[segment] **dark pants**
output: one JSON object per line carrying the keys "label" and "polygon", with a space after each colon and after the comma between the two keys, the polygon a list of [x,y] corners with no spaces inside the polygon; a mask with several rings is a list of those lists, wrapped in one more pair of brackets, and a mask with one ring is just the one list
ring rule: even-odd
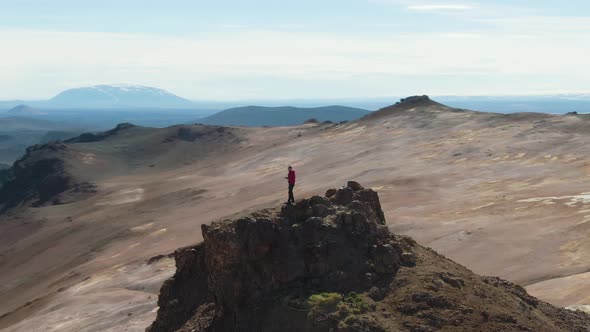
{"label": "dark pants", "polygon": [[292,202],[294,203],[295,201],[293,191],[293,187],[294,189],[295,184],[289,184],[288,194],[289,194],[288,202],[290,203]]}

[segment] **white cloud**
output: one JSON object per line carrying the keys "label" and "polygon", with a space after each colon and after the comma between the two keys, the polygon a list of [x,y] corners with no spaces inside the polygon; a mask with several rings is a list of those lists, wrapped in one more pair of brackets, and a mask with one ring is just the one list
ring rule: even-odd
{"label": "white cloud", "polygon": [[350,36],[345,34],[258,30],[226,31],[181,37],[141,34],[128,34],[26,30],[0,30],[3,50],[0,54],[0,99],[48,97],[66,88],[101,83],[128,83],[157,86],[189,98],[209,99],[283,97],[318,97],[405,94],[414,91],[468,94],[472,92],[509,93],[556,90],[579,90],[590,85],[590,67],[586,65],[590,44],[583,42],[590,33],[586,20],[547,19],[536,17],[487,21],[494,29],[470,32],[387,34]]}
{"label": "white cloud", "polygon": [[402,6],[409,10],[416,11],[466,11],[471,10],[476,8],[476,6],[472,4],[466,3],[450,3],[445,0],[432,0],[428,2],[422,2],[411,0],[369,0],[370,2],[393,5]]}
{"label": "white cloud", "polygon": [[421,5],[410,5],[405,8],[410,10],[421,11],[461,11],[470,10],[475,7],[469,5],[455,4],[425,4]]}

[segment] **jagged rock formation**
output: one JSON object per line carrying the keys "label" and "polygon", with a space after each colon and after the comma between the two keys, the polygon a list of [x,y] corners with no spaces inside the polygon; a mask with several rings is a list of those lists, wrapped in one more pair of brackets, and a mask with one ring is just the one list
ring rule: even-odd
{"label": "jagged rock formation", "polygon": [[80,180],[69,171],[66,162],[70,157],[70,149],[67,144],[58,141],[45,144],[34,145],[26,149],[25,155],[14,163],[12,167],[2,173],[0,181],[0,214],[11,208],[29,205],[36,207],[44,205],[54,205],[68,203],[67,194],[76,197],[97,192],[94,184]]}
{"label": "jagged rock formation", "polygon": [[477,276],[465,268],[415,243],[412,239],[392,234],[385,225],[377,193],[350,181],[345,188],[329,190],[324,197],[317,196],[300,201],[295,206],[284,205],[281,210],[263,210],[233,221],[227,220],[202,227],[204,242],[192,247],[178,249],[175,254],[177,270],[173,278],[166,281],[161,289],[157,319],[147,330],[148,332],[175,331],[439,331],[590,331],[590,316],[551,306],[528,295],[523,288],[497,278]]}
{"label": "jagged rock formation", "polygon": [[120,132],[127,129],[137,127],[130,123],[120,123],[114,128],[110,130],[104,132],[94,133],[84,133],[79,136],[69,139],[64,142],[68,143],[82,143],[99,142]]}
{"label": "jagged rock formation", "polygon": [[169,136],[163,140],[164,143],[168,143],[176,141],[194,142],[199,140],[220,141],[231,141],[236,143],[240,141],[240,139],[236,133],[239,130],[229,127],[201,125],[196,125],[194,126],[175,126],[176,130]]}
{"label": "jagged rock formation", "polygon": [[391,115],[403,113],[410,110],[427,111],[431,108],[440,109],[445,109],[449,111],[459,111],[459,110],[450,108],[444,105],[439,103],[432,100],[426,95],[420,96],[412,96],[404,98],[392,105],[383,108],[369,114],[363,117],[360,121],[368,121],[377,119],[390,117]]}
{"label": "jagged rock formation", "polygon": [[420,96],[410,96],[405,98],[399,99],[401,100],[394,105],[411,104],[415,104],[426,103],[431,102],[430,98],[426,95],[422,95]]}
{"label": "jagged rock formation", "polygon": [[51,144],[37,145],[28,148],[24,157],[16,161],[10,171],[10,176],[0,188],[0,212],[6,209],[17,205],[23,202],[33,201],[33,205],[40,205],[46,203],[57,194],[67,190],[72,185],[71,176],[64,171],[64,165],[63,160],[56,156],[67,149],[66,145],[61,143],[49,143]]}

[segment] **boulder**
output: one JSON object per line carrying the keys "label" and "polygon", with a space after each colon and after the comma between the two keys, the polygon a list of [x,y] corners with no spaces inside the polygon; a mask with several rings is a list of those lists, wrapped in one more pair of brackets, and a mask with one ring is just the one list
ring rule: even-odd
{"label": "boulder", "polygon": [[337,189],[330,189],[326,191],[325,195],[327,198],[331,198],[332,197],[337,193]]}
{"label": "boulder", "polygon": [[352,189],[355,192],[365,189],[357,182],[353,181],[348,181],[347,186],[347,187]]}

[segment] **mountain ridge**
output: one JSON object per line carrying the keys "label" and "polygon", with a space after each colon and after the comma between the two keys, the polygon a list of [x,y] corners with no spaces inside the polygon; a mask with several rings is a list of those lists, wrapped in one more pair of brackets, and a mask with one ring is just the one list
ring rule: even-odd
{"label": "mountain ridge", "polygon": [[24,115],[22,116],[31,115],[35,115],[44,114],[43,112],[37,109],[32,107],[25,104],[21,104],[14,107],[7,111],[8,114],[15,115]]}
{"label": "mountain ridge", "polygon": [[438,112],[447,110],[448,111],[461,111],[430,99],[430,96],[425,95],[416,96],[412,96],[400,99],[399,101],[392,105],[384,107],[368,114],[361,119],[361,121],[366,120],[371,120],[388,117],[400,113],[411,111],[427,111],[430,109],[436,109]]}
{"label": "mountain ridge", "polygon": [[337,105],[305,108],[301,107],[287,106],[272,107],[251,105],[242,107],[231,108],[198,120],[200,123],[216,125],[259,126],[288,126],[299,125],[310,119],[314,119],[321,122],[328,121],[334,122],[351,121],[355,120],[370,113],[363,109]]}
{"label": "mountain ridge", "polygon": [[86,108],[101,107],[115,108],[118,107],[153,107],[157,108],[176,107],[194,107],[194,104],[189,100],[182,98],[162,89],[158,88],[137,85],[117,84],[111,85],[99,85],[69,89],[61,92],[47,101],[47,104],[53,107],[88,107]]}

